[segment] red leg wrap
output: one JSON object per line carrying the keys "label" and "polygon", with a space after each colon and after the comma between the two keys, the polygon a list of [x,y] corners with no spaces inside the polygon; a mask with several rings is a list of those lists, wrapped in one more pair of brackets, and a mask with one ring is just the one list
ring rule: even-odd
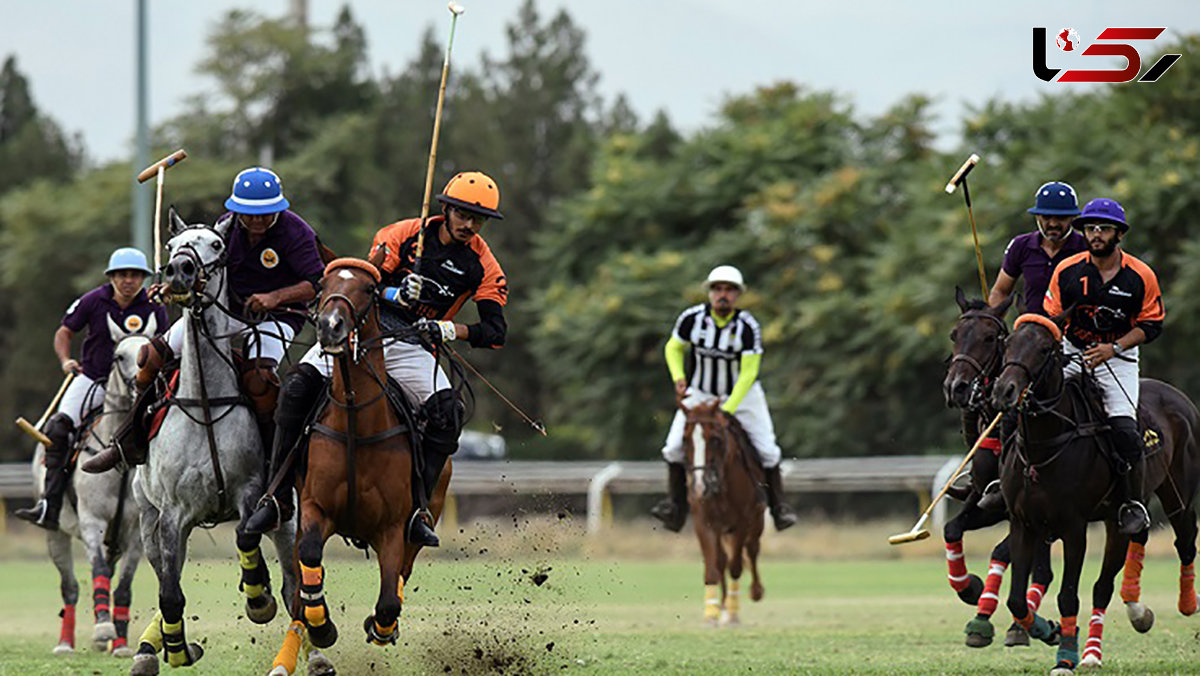
{"label": "red leg wrap", "polygon": [[62,618],[59,643],[69,645],[73,648],[75,644],[74,636],[75,632],[75,605],[64,605],[60,615]]}
{"label": "red leg wrap", "polygon": [[1064,637],[1070,637],[1077,636],[1078,631],[1077,622],[1077,616],[1065,616],[1061,618],[1061,635]]}
{"label": "red leg wrap", "polygon": [[1028,606],[1030,611],[1036,613],[1040,606],[1043,600],[1046,586],[1038,583],[1034,583],[1028,588],[1026,597]]}
{"label": "red leg wrap", "polygon": [[1124,569],[1124,574],[1120,592],[1121,599],[1127,603],[1140,601],[1140,582],[1145,554],[1144,546],[1140,544],[1131,542],[1128,548]]}
{"label": "red leg wrap", "polygon": [[110,611],[110,598],[111,582],[109,576],[98,575],[93,578],[93,584],[94,614]]}
{"label": "red leg wrap", "polygon": [[962,542],[946,542],[946,555],[949,572],[948,576],[950,585],[956,592],[967,588],[969,584],[969,579],[964,557]]}
{"label": "red leg wrap", "polygon": [[999,601],[998,595],[1004,573],[1007,567],[1007,563],[993,559],[990,563],[988,575],[985,580],[984,588],[977,605],[977,613],[982,616],[989,617],[995,612]]}
{"label": "red leg wrap", "polygon": [[1197,597],[1194,585],[1195,581],[1195,575],[1194,564],[1181,565],[1178,606],[1179,612],[1188,617],[1197,611]]}
{"label": "red leg wrap", "polygon": [[1102,653],[1101,648],[1105,611],[1104,609],[1094,608],[1092,611],[1092,615],[1089,626],[1089,633],[1087,641],[1081,657],[1086,658],[1091,654],[1098,660],[1102,659]]}

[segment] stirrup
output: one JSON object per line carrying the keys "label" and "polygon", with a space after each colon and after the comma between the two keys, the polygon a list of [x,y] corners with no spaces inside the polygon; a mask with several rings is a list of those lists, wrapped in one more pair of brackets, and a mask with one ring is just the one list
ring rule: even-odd
{"label": "stirrup", "polygon": [[433,515],[426,509],[419,509],[414,511],[406,529],[406,541],[428,547],[440,547],[440,541],[431,524]]}
{"label": "stirrup", "polygon": [[1121,505],[1118,511],[1118,520],[1119,532],[1126,535],[1133,535],[1148,529],[1151,523],[1147,509],[1140,501],[1131,500]]}
{"label": "stirrup", "polygon": [[[244,528],[244,532],[251,535],[261,535],[276,529],[282,524],[282,510],[278,500],[273,494],[266,494],[260,498],[255,509],[247,519]],[[271,514],[268,522],[268,514]]]}
{"label": "stirrup", "polygon": [[1004,507],[1004,503],[999,479],[994,479],[985,487],[976,505],[980,509],[987,511],[999,508]]}

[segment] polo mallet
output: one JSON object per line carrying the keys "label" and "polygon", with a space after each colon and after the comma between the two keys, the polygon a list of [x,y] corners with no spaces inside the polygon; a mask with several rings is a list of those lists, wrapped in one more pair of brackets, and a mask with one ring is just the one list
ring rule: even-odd
{"label": "polo mallet", "polygon": [[888,538],[889,544],[894,545],[922,540],[930,537],[930,531],[923,526],[935,507],[945,495],[949,489],[961,474],[967,464],[971,460],[983,441],[989,436],[994,427],[1000,420],[1003,414],[998,412],[994,419],[981,434],[955,471],[909,532],[893,535]]}
{"label": "polo mallet", "polygon": [[14,423],[22,430],[45,447],[51,446],[51,441],[45,434],[41,432],[41,428],[49,417],[57,408],[67,389],[76,376],[74,371],[65,376],[57,392],[36,424],[30,424],[24,417],[18,417]]}
{"label": "polo mallet", "polygon": [[972,208],[967,176],[980,160],[979,154],[972,154],[962,165],[947,184],[944,190],[949,194],[953,193],[957,187],[961,184],[966,205],[971,225],[982,291],[982,297],[986,302],[989,293],[985,270],[977,234],[977,230]]}
{"label": "polo mallet", "polygon": [[452,0],[448,5],[448,9],[452,15],[450,30],[442,71],[436,107],[435,116],[420,218],[421,225],[419,230],[415,253],[414,273],[419,275],[422,259],[425,228],[429,213],[438,142],[440,133],[440,125],[449,70],[451,54],[457,19],[466,9]]}
{"label": "polo mallet", "polygon": [[181,148],[142,170],[137,177],[138,182],[143,183],[153,176],[156,176],[156,198],[153,225],[153,254],[155,274],[155,283],[161,282],[161,245],[160,222],[165,170],[186,159],[187,155],[186,151]]}

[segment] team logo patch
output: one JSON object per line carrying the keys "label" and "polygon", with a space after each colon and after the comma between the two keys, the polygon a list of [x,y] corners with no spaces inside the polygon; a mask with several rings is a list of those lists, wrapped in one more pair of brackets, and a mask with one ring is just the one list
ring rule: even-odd
{"label": "team logo patch", "polygon": [[129,332],[139,332],[143,326],[143,321],[141,317],[137,315],[130,315],[124,319],[124,328]]}
{"label": "team logo patch", "polygon": [[268,269],[276,267],[279,262],[279,257],[276,251],[271,248],[266,248],[260,255],[260,261],[263,266]]}

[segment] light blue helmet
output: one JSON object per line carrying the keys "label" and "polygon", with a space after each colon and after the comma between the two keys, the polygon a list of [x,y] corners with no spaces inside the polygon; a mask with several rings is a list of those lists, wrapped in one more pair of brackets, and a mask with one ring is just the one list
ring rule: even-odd
{"label": "light blue helmet", "polygon": [[105,274],[110,274],[123,270],[136,270],[148,274],[153,274],[149,266],[145,254],[137,248],[129,247],[123,247],[116,250],[111,254]]}
{"label": "light blue helmet", "polygon": [[263,167],[252,167],[242,171],[235,177],[230,197],[225,201],[225,207],[231,212],[248,215],[271,214],[285,211],[290,205],[283,194],[281,180],[273,171]]}

